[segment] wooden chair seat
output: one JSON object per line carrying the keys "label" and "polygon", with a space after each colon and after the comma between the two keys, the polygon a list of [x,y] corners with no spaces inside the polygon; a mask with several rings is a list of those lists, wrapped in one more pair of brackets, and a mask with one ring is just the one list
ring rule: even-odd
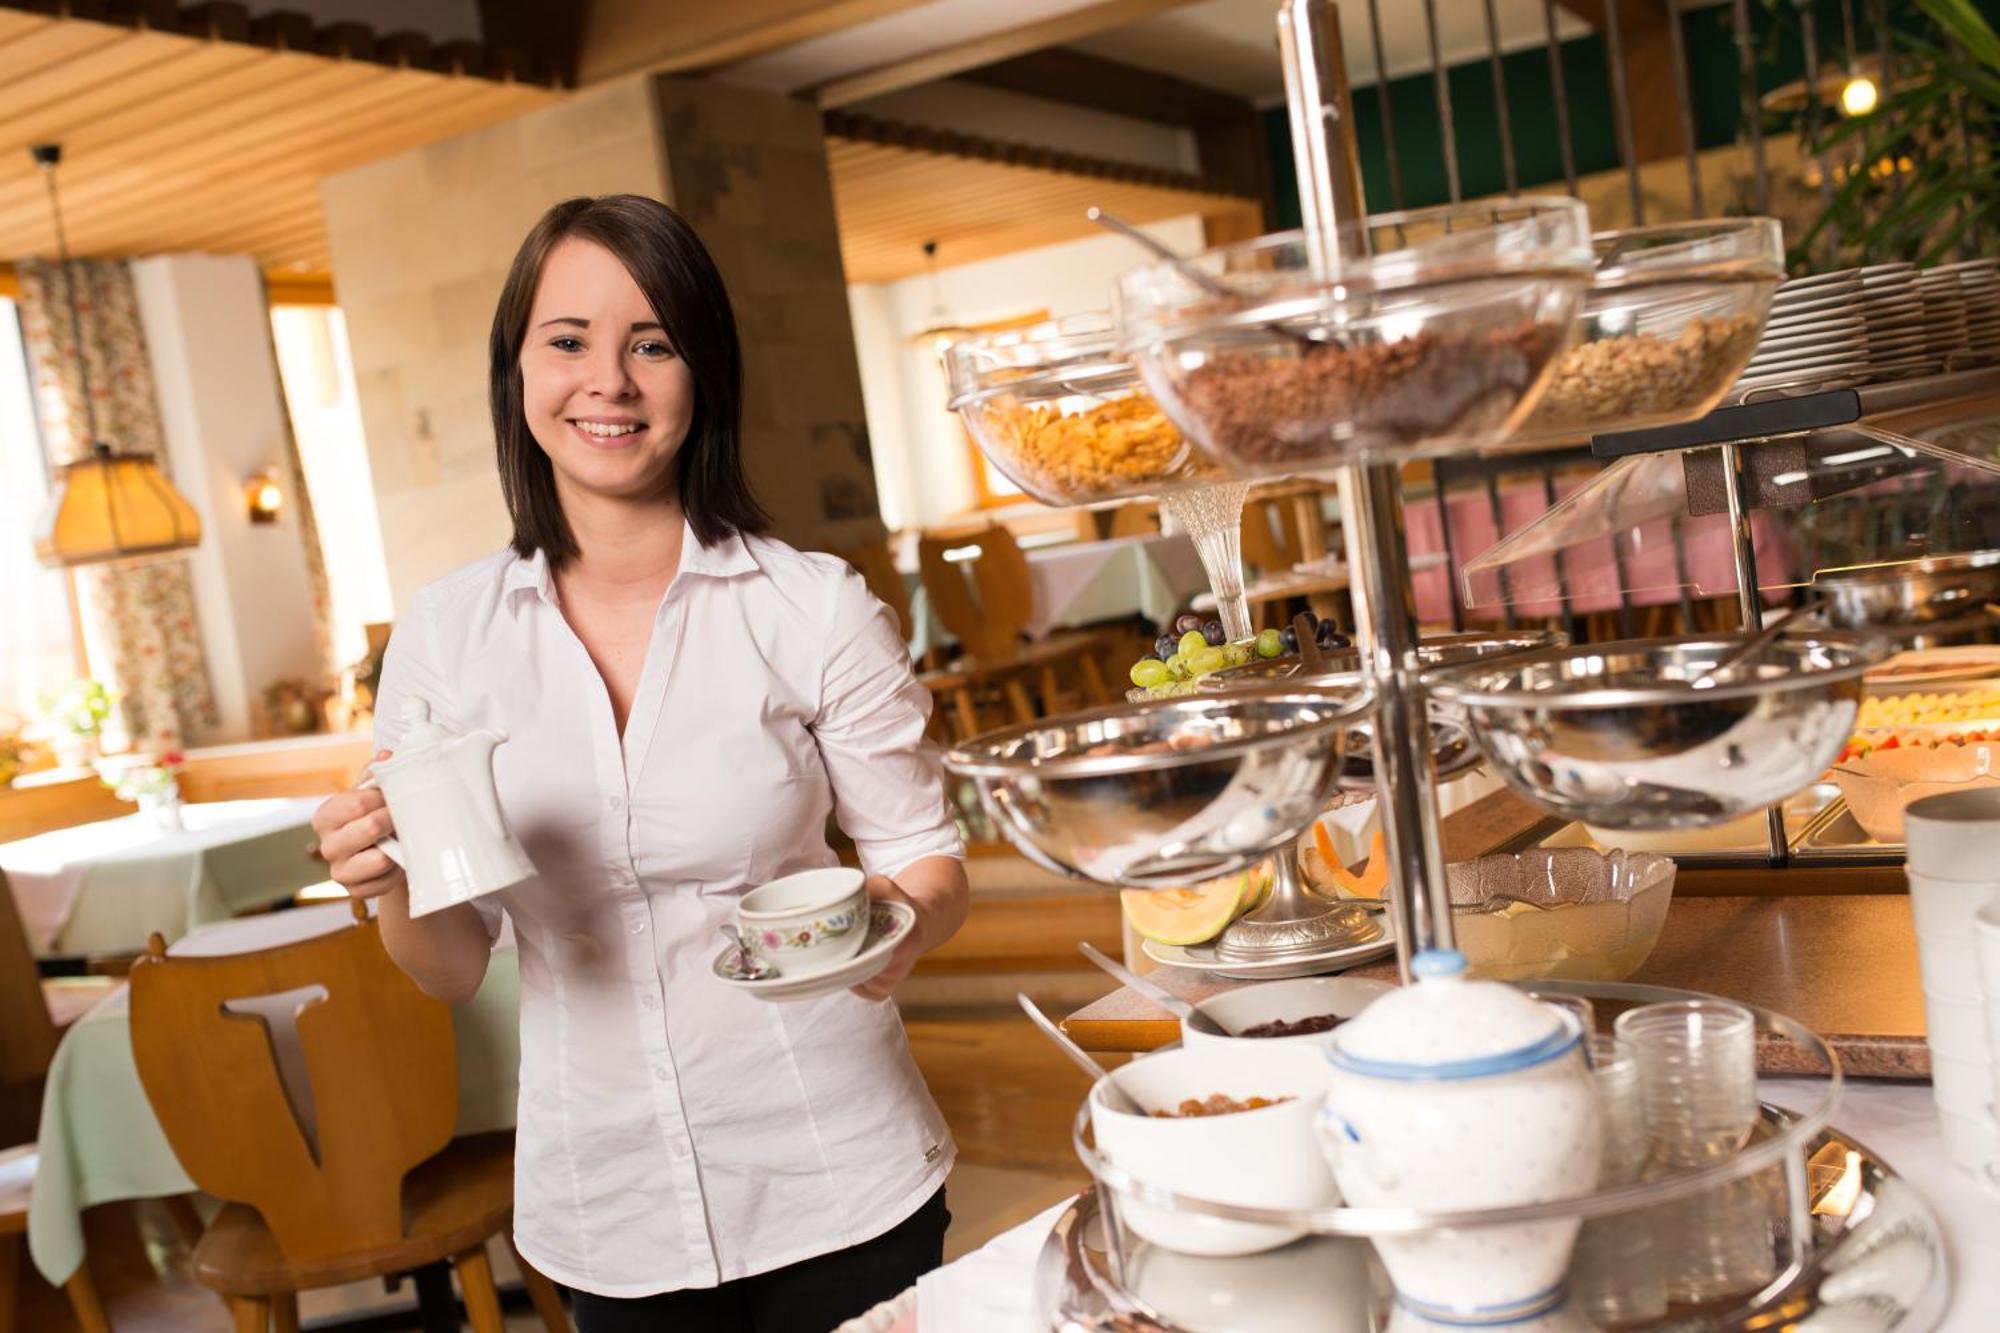
{"label": "wooden chair seat", "polygon": [[122,983],[119,978],[90,976],[44,979],[41,984],[42,995],[51,1021],[58,1034],[64,1033],[89,1011],[115,991]]}
{"label": "wooden chair seat", "polygon": [[200,1283],[226,1295],[261,1297],[352,1282],[450,1260],[509,1228],[512,1206],[512,1135],[495,1134],[457,1139],[440,1154],[416,1167],[405,1179],[403,1189],[405,1239],[396,1244],[294,1262],[287,1259],[256,1208],[228,1203],[209,1225],[193,1254],[193,1273]]}

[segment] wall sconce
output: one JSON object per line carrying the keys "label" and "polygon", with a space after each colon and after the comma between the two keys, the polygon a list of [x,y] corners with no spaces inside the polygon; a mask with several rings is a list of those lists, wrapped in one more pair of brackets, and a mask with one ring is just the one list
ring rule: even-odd
{"label": "wall sconce", "polygon": [[274,470],[267,470],[251,475],[245,482],[245,494],[248,517],[252,524],[266,525],[276,523],[284,503],[284,495]]}

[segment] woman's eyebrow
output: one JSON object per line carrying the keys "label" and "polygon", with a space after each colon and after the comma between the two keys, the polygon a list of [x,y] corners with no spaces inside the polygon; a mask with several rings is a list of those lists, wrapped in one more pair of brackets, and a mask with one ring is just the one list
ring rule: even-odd
{"label": "woman's eyebrow", "polygon": [[[586,329],[590,328],[590,321],[583,318],[571,316],[549,318],[535,327],[542,328],[550,325],[561,324]],[[663,326],[656,321],[638,321],[631,324],[630,331],[637,332],[648,330],[664,331]]]}

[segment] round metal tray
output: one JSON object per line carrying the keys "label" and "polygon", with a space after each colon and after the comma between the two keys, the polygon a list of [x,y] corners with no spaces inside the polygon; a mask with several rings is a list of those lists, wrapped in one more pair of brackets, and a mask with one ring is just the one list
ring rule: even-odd
{"label": "round metal tray", "polygon": [[[1629,1308],[1615,1320],[1619,1329],[1727,1330],[1790,1327],[1810,1311],[1838,1311],[1823,1326],[1844,1333],[1913,1333],[1931,1326],[1946,1301],[1944,1248],[1935,1218],[1880,1158],[1829,1125],[1843,1085],[1837,1057],[1818,1034],[1784,1014],[1748,1005],[1762,1034],[1788,1042],[1828,1071],[1817,1103],[1799,1112],[1765,1106],[1758,1134],[1736,1155],[1699,1168],[1549,1202],[1467,1212],[1341,1206],[1307,1210],[1252,1208],[1185,1196],[1135,1178],[1095,1150],[1087,1100],[1074,1125],[1076,1150],[1099,1185],[1074,1203],[1052,1234],[1037,1272],[1040,1307],[1060,1333],[1285,1333],[1294,1328],[1322,1333],[1410,1333],[1436,1327],[1399,1307],[1369,1237],[1410,1235],[1573,1216],[1606,1232],[1637,1230],[1664,1253],[1661,1237],[1710,1237],[1710,1230],[1674,1221],[1675,1210],[1719,1206],[1754,1214],[1735,1220],[1766,1228],[1768,1268],[1693,1305],[1655,1301],[1636,1317]],[[1156,1209],[1288,1227],[1305,1238],[1281,1249],[1237,1259],[1193,1258],[1153,1247],[1103,1216],[1129,1199]],[[1587,1333],[1601,1327],[1592,1314],[1624,1301],[1629,1271],[1615,1248],[1586,1264],[1581,1243],[1571,1270],[1572,1299],[1547,1315],[1509,1326],[1513,1333]],[[1626,983],[1541,981],[1534,990],[1625,1004],[1700,998],[1695,992]],[[1661,1270],[1690,1255],[1664,1254]]]}
{"label": "round metal tray", "polygon": [[[1277,1251],[1236,1260],[1204,1259],[1150,1252],[1142,1241],[1125,1256],[1137,1290],[1129,1290],[1113,1277],[1097,1190],[1081,1193],[1058,1219],[1039,1256],[1035,1276],[1036,1309],[1056,1333],[1280,1333],[1309,1328],[1319,1333],[1400,1333],[1437,1327],[1400,1312],[1371,1246],[1359,1237],[1311,1236]],[[1701,1307],[1674,1306],[1662,1320],[1617,1323],[1618,1329],[1673,1329],[1677,1333],[1802,1327],[1814,1315],[1841,1333],[1920,1333],[1938,1324],[1948,1299],[1945,1248],[1940,1227],[1928,1208],[1886,1162],[1864,1145],[1829,1126],[1805,1144],[1814,1224],[1805,1264],[1777,1290]],[[1570,1303],[1549,1319],[1511,1326],[1509,1333],[1546,1329],[1588,1333],[1604,1328]],[[1198,1312],[1168,1315],[1159,1303],[1181,1300],[1192,1282],[1207,1293],[1191,1302]],[[1233,1267],[1253,1298],[1239,1303],[1229,1274]],[[1235,1303],[1234,1314],[1216,1312]]]}

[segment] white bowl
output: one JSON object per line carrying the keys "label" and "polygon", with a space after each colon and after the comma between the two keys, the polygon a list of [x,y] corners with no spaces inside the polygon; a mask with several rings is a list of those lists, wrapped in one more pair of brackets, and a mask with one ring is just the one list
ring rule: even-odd
{"label": "white bowl", "polygon": [[845,961],[859,952],[867,935],[869,914],[864,872],[851,867],[832,867],[801,872],[775,880],[745,893],[738,901],[735,913],[738,927],[750,948],[777,967],[781,976],[804,976]]}
{"label": "white bowl", "polygon": [[1990,1182],[1995,1179],[1990,1173],[2000,1165],[2000,1128],[1987,1113],[1967,1114],[1939,1106],[1940,1134],[1947,1157],[1959,1166]]}
{"label": "white bowl", "polygon": [[1269,1255],[1225,1258],[1180,1254],[1155,1246],[1139,1247],[1128,1263],[1130,1293],[1179,1327],[1209,1333],[1370,1333],[1372,1296],[1367,1241],[1351,1238],[1311,1237]]}
{"label": "white bowl", "polygon": [[[1339,1189],[1319,1152],[1312,1125],[1328,1084],[1328,1069],[1317,1050],[1295,1044],[1264,1041],[1231,1041],[1162,1052],[1134,1061],[1106,1076],[1147,1110],[1175,1108],[1184,1100],[1223,1094],[1236,1099],[1287,1097],[1291,1099],[1263,1109],[1196,1118],[1160,1118],[1130,1114],[1105,1105],[1102,1084],[1091,1089],[1090,1112],[1097,1149],[1106,1159],[1139,1181],[1185,1195],[1241,1206],[1300,1209],[1334,1206]],[[1305,1234],[1300,1228],[1241,1222],[1156,1208],[1121,1194],[1114,1203],[1122,1220],[1143,1239],[1177,1252],[1209,1256],[1254,1254],[1286,1244]]]}
{"label": "white bowl", "polygon": [[[1293,1021],[1330,1013],[1344,1020],[1352,1018],[1379,996],[1395,988],[1387,982],[1347,977],[1311,977],[1277,981],[1242,987],[1200,1002],[1194,1007],[1233,1034],[1268,1021]],[[1190,1048],[1251,1041],[1261,1045],[1303,1045],[1316,1048],[1326,1042],[1327,1032],[1281,1037],[1244,1038],[1219,1036],[1184,1022],[1181,1029],[1184,1043]]]}
{"label": "white bowl", "polygon": [[2000,1006],[1990,1001],[1984,1006],[1975,1001],[1926,991],[1924,997],[1927,1043],[1933,1052],[1963,1059],[1989,1058],[1988,1037],[1989,1023],[2000,1016]]}
{"label": "white bowl", "polygon": [[1982,1003],[1984,998],[1979,977],[1977,945],[1970,938],[1920,930],[1916,933],[1921,986],[1928,993],[1943,998],[1970,1003]]}
{"label": "white bowl", "polygon": [[1991,1062],[1983,1058],[1968,1060],[1943,1055],[1933,1051],[1931,1063],[1934,1101],[1940,1108],[1967,1115],[1985,1115],[1993,1099]]}

